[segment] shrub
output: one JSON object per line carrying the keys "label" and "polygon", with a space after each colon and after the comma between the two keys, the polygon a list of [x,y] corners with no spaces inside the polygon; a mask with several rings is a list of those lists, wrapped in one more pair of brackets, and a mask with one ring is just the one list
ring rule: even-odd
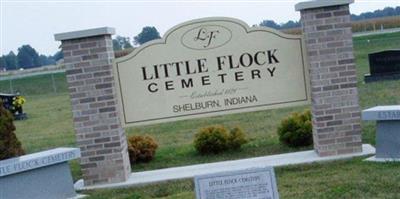
{"label": "shrub", "polygon": [[195,136],[194,145],[197,151],[201,154],[208,154],[212,153],[216,154],[228,149],[228,143],[229,135],[225,127],[218,125],[214,126],[213,126],[202,128]]}
{"label": "shrub", "polygon": [[247,143],[246,135],[241,128],[237,127],[234,128],[229,131],[224,127],[220,125],[212,126],[202,128],[195,136],[194,145],[197,151],[201,154],[208,154],[212,153],[216,154],[224,151],[230,149],[235,150],[240,149],[243,144]]}
{"label": "shrub", "polygon": [[228,141],[229,148],[234,150],[239,149],[240,149],[243,144],[247,143],[246,135],[240,127],[236,127],[232,129],[231,128],[229,136]]}
{"label": "shrub", "polygon": [[146,135],[144,136],[132,136],[128,138],[128,149],[130,160],[132,164],[138,162],[147,162],[151,161],[154,157],[156,152],[157,147],[158,149],[158,145],[157,142],[151,137]]}
{"label": "shrub", "polygon": [[311,112],[309,110],[302,113],[294,113],[290,116],[282,121],[278,129],[279,141],[291,147],[297,147],[308,146],[313,143],[312,132]]}
{"label": "shrub", "polygon": [[21,144],[14,133],[15,127],[13,123],[13,117],[11,113],[4,108],[1,99],[0,102],[0,160],[6,159],[22,155],[24,154],[24,150],[22,149]]}

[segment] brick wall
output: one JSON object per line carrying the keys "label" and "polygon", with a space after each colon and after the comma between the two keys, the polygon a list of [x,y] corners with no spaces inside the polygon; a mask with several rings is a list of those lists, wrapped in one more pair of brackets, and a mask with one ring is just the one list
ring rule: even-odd
{"label": "brick wall", "polygon": [[77,143],[81,150],[82,157],[80,161],[82,171],[85,185],[92,185],[125,181],[130,173],[131,170],[127,150],[127,144],[124,130],[121,127],[118,115],[117,100],[115,95],[114,80],[112,70],[112,62],[114,55],[112,44],[111,35],[101,35],[92,37],[62,41],[62,48],[64,55],[64,60],[67,71],[66,72],[72,107],[74,127],[76,134]]}
{"label": "brick wall", "polygon": [[361,152],[362,148],[360,117],[360,111],[358,98],[356,68],[354,59],[353,48],[352,34],[349,9],[349,5],[341,5],[327,7],[301,10],[301,21],[310,63],[310,74],[312,94],[312,105],[314,148],[320,156],[325,156]]}

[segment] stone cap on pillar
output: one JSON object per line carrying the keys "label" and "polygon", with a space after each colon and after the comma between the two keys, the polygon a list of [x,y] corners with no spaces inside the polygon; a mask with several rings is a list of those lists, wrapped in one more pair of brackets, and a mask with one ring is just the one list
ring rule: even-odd
{"label": "stone cap on pillar", "polygon": [[88,37],[91,37],[103,35],[111,35],[115,34],[115,29],[111,27],[103,27],[99,28],[89,29],[84,30],[68,32],[55,34],[54,36],[56,41],[60,41],[76,39]]}
{"label": "stone cap on pillar", "polygon": [[392,105],[388,106],[378,106],[364,110],[362,112],[362,119],[365,120],[400,120],[400,105]]}
{"label": "stone cap on pillar", "polygon": [[311,1],[301,2],[295,5],[295,10],[298,11],[309,9],[313,9],[323,7],[335,6],[342,5],[347,5],[355,2],[353,1],[355,0],[313,0]]}

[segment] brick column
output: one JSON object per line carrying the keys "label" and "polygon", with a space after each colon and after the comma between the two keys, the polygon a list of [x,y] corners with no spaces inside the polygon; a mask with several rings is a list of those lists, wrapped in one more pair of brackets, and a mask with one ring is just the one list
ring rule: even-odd
{"label": "brick column", "polygon": [[326,156],[353,153],[362,152],[362,147],[360,110],[358,98],[356,69],[354,60],[352,34],[350,18],[349,5],[354,0],[317,0],[315,1],[303,2],[296,5],[296,10],[301,12],[301,20],[310,66],[310,74],[312,98],[312,111],[314,146],[317,153],[321,156]]}
{"label": "brick column", "polygon": [[77,145],[80,147],[82,156],[80,162],[85,186],[110,183],[121,182],[127,180],[131,170],[130,166],[125,133],[123,127],[121,129],[115,92],[115,86],[112,69],[112,62],[114,55],[111,36],[115,32],[114,28],[100,28],[80,31],[56,34],[55,39],[62,42],[62,49],[64,56],[64,61],[66,68],[66,74],[72,107],[74,127],[76,133]]}

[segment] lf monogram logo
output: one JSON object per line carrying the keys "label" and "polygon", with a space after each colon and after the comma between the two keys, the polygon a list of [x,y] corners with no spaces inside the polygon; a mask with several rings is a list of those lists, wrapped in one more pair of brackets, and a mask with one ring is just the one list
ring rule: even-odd
{"label": "lf monogram logo", "polygon": [[192,28],[185,32],[181,38],[181,43],[186,47],[195,50],[205,50],[214,49],[222,46],[226,44],[231,40],[232,36],[231,30],[223,26],[219,25],[203,25]]}
{"label": "lf monogram logo", "polygon": [[200,28],[197,35],[194,39],[196,41],[202,41],[206,42],[206,45],[203,45],[204,48],[207,48],[216,37],[217,34],[219,34],[219,31],[217,30],[213,30],[209,31],[209,30],[203,27],[201,28]]}

